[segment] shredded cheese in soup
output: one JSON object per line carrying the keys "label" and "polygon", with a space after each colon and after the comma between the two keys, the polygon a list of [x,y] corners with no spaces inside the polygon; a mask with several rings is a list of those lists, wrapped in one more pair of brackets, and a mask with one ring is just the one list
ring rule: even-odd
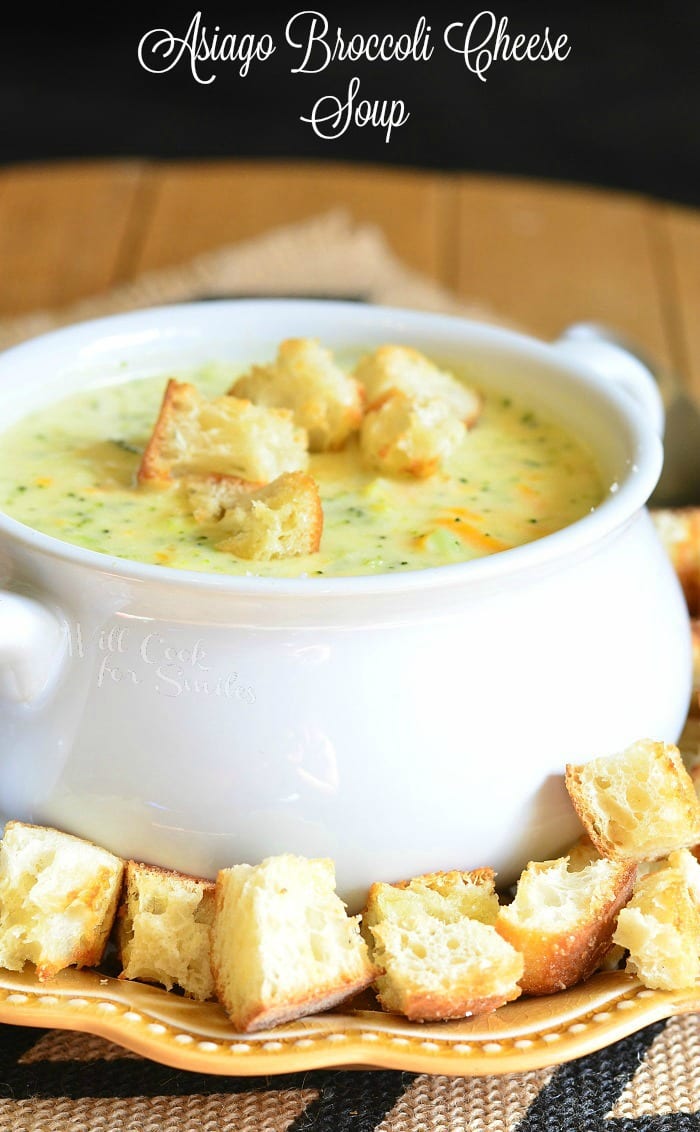
{"label": "shredded cheese in soup", "polygon": [[[485,392],[482,414],[440,471],[425,479],[377,474],[363,462],[355,436],[340,452],[311,454],[309,472],[317,479],[325,516],[320,550],[311,556],[256,562],[221,552],[188,512],[182,492],[143,490],[136,487],[136,471],[159,409],[165,383],[162,378],[146,378],[81,392],[29,415],[6,431],[0,439],[0,508],[27,525],[65,541],[125,559],[209,573],[269,576],[327,576],[371,574],[421,569],[473,559],[527,543],[573,523],[596,507],[605,493],[592,455],[563,428],[509,397]],[[231,373],[211,366],[191,378],[209,397],[224,393],[231,383]]]}

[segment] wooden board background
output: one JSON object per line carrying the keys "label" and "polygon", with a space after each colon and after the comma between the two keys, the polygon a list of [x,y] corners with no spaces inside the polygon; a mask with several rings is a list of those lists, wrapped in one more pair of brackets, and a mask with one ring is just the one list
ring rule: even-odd
{"label": "wooden board background", "polygon": [[572,321],[598,319],[631,335],[700,394],[700,213],[643,197],[555,183],[330,164],[225,161],[209,162],[82,161],[6,168],[0,171],[0,317],[63,304],[104,290],[149,269],[177,264],[196,254],[341,205],[356,219],[380,224],[395,251],[411,265],[435,277],[467,299],[479,301],[536,334],[551,338]]}

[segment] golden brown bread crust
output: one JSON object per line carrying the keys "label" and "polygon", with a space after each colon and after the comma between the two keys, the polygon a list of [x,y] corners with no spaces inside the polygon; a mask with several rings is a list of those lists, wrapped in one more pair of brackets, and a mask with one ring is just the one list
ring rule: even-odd
{"label": "golden brown bread crust", "polygon": [[167,384],[157,420],[148,443],[143,453],[137,474],[139,484],[160,487],[167,487],[172,481],[170,462],[163,459],[162,450],[174,421],[180,414],[192,412],[197,398],[196,389],[190,384],[171,378]]}
{"label": "golden brown bread crust", "polygon": [[690,613],[694,617],[700,617],[700,506],[671,509],[662,509],[652,512],[657,531],[662,540],[674,566],[684,592]]}
{"label": "golden brown bread crust", "polygon": [[[583,919],[574,931],[547,931],[539,920],[533,919],[531,924],[519,922],[509,916],[508,907],[502,909],[494,926],[500,935],[523,955],[525,966],[520,985],[524,995],[541,996],[564,990],[590,977],[599,967],[613,946],[613,937],[619,911],[631,897],[636,875],[636,865],[632,862],[618,865],[614,886],[608,894],[600,893],[601,897],[588,919]],[[538,868],[532,863],[528,868]],[[544,868],[549,862],[540,864]]]}
{"label": "golden brown bread crust", "polygon": [[272,1028],[308,1015],[329,1010],[364,990],[371,985],[376,975],[376,969],[364,980],[347,980],[343,983],[321,988],[312,995],[306,995],[270,1006],[257,1005],[245,1014],[236,1014],[221,993],[223,982],[218,968],[212,963],[212,971],[217,991],[217,998],[227,1012],[237,1031],[244,1033],[251,1033]]}
{"label": "golden brown bread crust", "polygon": [[[404,998],[400,1014],[410,1021],[419,1023],[458,1020],[490,1013],[520,996],[520,989],[514,988],[512,993],[479,998],[475,996],[473,986],[463,987],[455,983],[447,995],[423,992],[408,992]],[[381,993],[377,994],[383,1009],[390,1013],[399,1013],[383,1004]]]}

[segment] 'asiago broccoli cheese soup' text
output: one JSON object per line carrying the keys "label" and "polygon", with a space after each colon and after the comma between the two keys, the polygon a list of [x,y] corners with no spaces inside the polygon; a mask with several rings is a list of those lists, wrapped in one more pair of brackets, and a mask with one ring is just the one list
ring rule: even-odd
{"label": "'asiago broccoli cheese soup' text", "polygon": [[[340,452],[311,453],[308,472],[317,480],[325,516],[320,551],[309,556],[261,561],[245,560],[215,549],[215,540],[196,523],[176,487],[162,491],[139,490],[135,476],[163,395],[164,379],[146,377],[79,393],[27,416],[4,433],[0,442],[0,507],[19,521],[56,538],[117,557],[189,570],[222,574],[272,576],[343,576],[414,570],[466,561],[529,542],[574,523],[597,506],[605,493],[594,460],[586,449],[558,425],[511,398],[485,392],[481,417],[438,472],[426,478],[380,475],[364,464],[354,435]],[[225,393],[232,374],[212,365],[190,378],[208,397]]]}

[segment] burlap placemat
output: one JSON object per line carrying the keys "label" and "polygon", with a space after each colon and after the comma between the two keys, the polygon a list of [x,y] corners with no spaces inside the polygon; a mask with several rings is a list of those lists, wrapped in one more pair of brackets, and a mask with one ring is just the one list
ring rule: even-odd
{"label": "burlap placemat", "polygon": [[226,1078],[176,1071],[145,1060],[91,1035],[0,1026],[0,1132],[157,1132],[312,1132],[552,1132],[556,1130],[591,1132],[677,1132],[700,1129],[700,1033],[695,1015],[655,1025],[601,1052],[555,1069],[490,1078],[452,1078],[385,1071],[320,1071],[269,1078]]}
{"label": "burlap placemat", "polygon": [[[682,1132],[700,1129],[700,1026],[696,1015],[656,1024],[596,1054],[554,1069],[490,1078],[453,1078],[384,1071],[321,1071],[271,1078],[225,1078],[177,1071],[142,1059],[92,1035],[0,1025],[0,1132],[201,1132],[485,1132],[543,1132],[547,1130]],[[467,315],[501,323],[496,312],[462,302],[429,279],[409,269],[393,255],[381,233],[371,226],[356,226],[343,213],[332,213],[202,256],[175,269],[151,273],[109,292],[56,311],[44,311],[0,322],[0,348],[63,324],[159,303],[209,297],[271,295],[340,298]]]}

